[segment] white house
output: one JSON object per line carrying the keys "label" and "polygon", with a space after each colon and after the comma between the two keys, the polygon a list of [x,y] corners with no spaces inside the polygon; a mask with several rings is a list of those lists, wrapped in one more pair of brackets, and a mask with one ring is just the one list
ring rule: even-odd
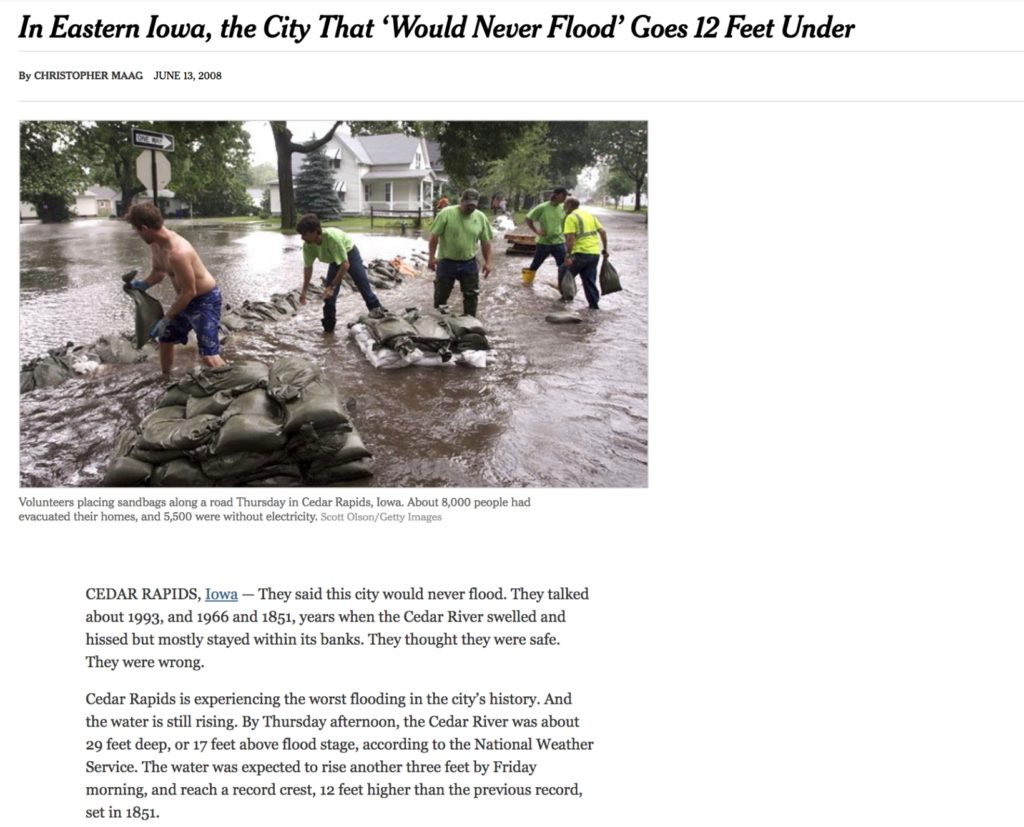
{"label": "white house", "polygon": [[[158,193],[159,205],[164,216],[169,217],[191,217],[191,204],[186,200],[177,196],[175,192],[167,189],[160,189]],[[148,189],[132,198],[132,204],[147,203],[153,201],[151,191]]]}
{"label": "white house", "polygon": [[[322,149],[334,164],[335,186],[345,214],[367,214],[371,208],[397,210],[430,210],[442,183],[446,181],[437,144],[420,137],[394,133],[357,137],[337,134]],[[269,184],[272,214],[280,215],[280,192],[278,182]],[[293,179],[297,176],[304,161],[304,154],[292,154]]]}
{"label": "white house", "polygon": [[[116,206],[120,198],[120,193],[112,188],[98,185],[92,185],[82,193],[75,195],[75,203],[70,207],[71,213],[74,217],[107,217],[116,214]],[[30,219],[37,219],[38,215],[34,206],[25,202],[21,202],[20,209],[20,216],[21,220]]]}
{"label": "white house", "polygon": [[75,196],[74,214],[78,217],[107,217],[111,215],[116,215],[116,204],[121,194],[116,190],[104,186],[92,185],[81,194]]}

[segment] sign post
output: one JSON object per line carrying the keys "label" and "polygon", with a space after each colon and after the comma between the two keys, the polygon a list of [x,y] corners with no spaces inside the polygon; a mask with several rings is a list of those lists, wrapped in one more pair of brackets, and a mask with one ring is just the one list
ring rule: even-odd
{"label": "sign post", "polygon": [[[174,152],[174,140],[173,136],[158,132],[132,127],[131,132],[132,145],[149,151],[150,157],[150,180],[152,184],[153,203],[158,206],[158,191],[170,181],[170,164],[162,152]],[[143,152],[139,157],[136,167],[137,176],[145,185],[144,174]],[[158,178],[158,172],[165,173]],[[163,185],[159,184],[162,177]]]}

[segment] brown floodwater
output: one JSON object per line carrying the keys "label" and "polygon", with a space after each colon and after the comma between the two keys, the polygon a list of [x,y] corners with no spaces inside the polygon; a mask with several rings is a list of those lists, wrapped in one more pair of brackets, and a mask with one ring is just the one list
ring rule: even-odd
{"label": "brown floodwater", "polygon": [[[584,320],[576,325],[551,325],[544,316],[563,307],[555,287],[555,266],[549,258],[531,287],[523,284],[520,272],[530,259],[506,254],[501,232],[495,235],[494,273],[482,283],[479,314],[492,347],[486,369],[458,366],[375,369],[341,325],[365,310],[357,293],[343,294],[338,303],[338,334],[323,335],[315,298],[293,318],[233,335],[224,348],[224,358],[272,360],[281,355],[302,355],[319,362],[349,402],[354,421],[370,451],[374,476],[360,486],[386,487],[643,487],[648,477],[648,242],[643,216],[595,210],[608,231],[610,248],[625,289],[603,299],[601,311],[588,312],[581,289],[572,307]],[[133,308],[121,288],[120,274],[130,269],[148,267],[148,250],[122,221],[96,219],[61,225],[21,226],[21,358],[23,362],[70,341],[89,344],[102,335],[133,330]],[[32,488],[98,485],[110,460],[112,442],[121,428],[138,423],[155,405],[164,389],[155,360],[143,364],[102,366],[99,371],[21,395],[21,484]],[[172,220],[168,225],[191,241],[218,282],[228,304],[264,298],[300,285],[302,269],[299,238],[234,226]],[[420,235],[354,234],[365,261],[427,250]],[[432,273],[426,272],[389,290],[377,290],[384,305],[393,309],[432,306]],[[178,348],[176,370],[179,374],[196,363],[195,345]],[[152,291],[167,305],[171,288],[162,284]],[[462,306],[457,285],[451,301],[456,311]],[[326,266],[318,263],[313,278],[322,277]]]}

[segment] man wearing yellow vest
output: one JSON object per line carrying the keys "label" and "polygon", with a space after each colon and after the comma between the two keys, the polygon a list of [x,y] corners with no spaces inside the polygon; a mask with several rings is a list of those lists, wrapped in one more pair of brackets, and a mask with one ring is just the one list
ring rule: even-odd
{"label": "man wearing yellow vest", "polygon": [[479,241],[484,260],[482,270],[483,278],[487,278],[492,268],[491,240],[493,235],[488,217],[478,209],[479,195],[478,190],[468,189],[461,196],[459,204],[443,208],[434,219],[428,244],[428,269],[436,271],[434,290],[434,307],[446,304],[457,279],[462,293],[464,315],[475,316],[477,311],[480,272],[476,258],[476,248]]}
{"label": "man wearing yellow vest", "polygon": [[608,256],[608,245],[606,232],[596,217],[579,208],[579,200],[574,197],[569,197],[563,202],[566,215],[563,227],[568,255],[565,259],[565,266],[573,276],[580,275],[588,305],[593,311],[598,309],[600,295],[597,284],[598,266],[601,256]]}

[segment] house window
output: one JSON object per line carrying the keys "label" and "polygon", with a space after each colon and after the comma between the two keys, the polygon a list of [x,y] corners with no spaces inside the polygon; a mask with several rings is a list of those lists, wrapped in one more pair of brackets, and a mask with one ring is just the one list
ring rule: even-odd
{"label": "house window", "polygon": [[385,192],[384,199],[387,202],[391,202],[393,199],[393,184],[390,182],[385,182],[384,187]]}
{"label": "house window", "polygon": [[364,187],[364,199],[367,203],[372,200],[372,185],[367,183]]}
{"label": "house window", "polygon": [[340,169],[342,163],[341,158],[336,158],[334,159],[333,160],[333,165],[334,169]]}

